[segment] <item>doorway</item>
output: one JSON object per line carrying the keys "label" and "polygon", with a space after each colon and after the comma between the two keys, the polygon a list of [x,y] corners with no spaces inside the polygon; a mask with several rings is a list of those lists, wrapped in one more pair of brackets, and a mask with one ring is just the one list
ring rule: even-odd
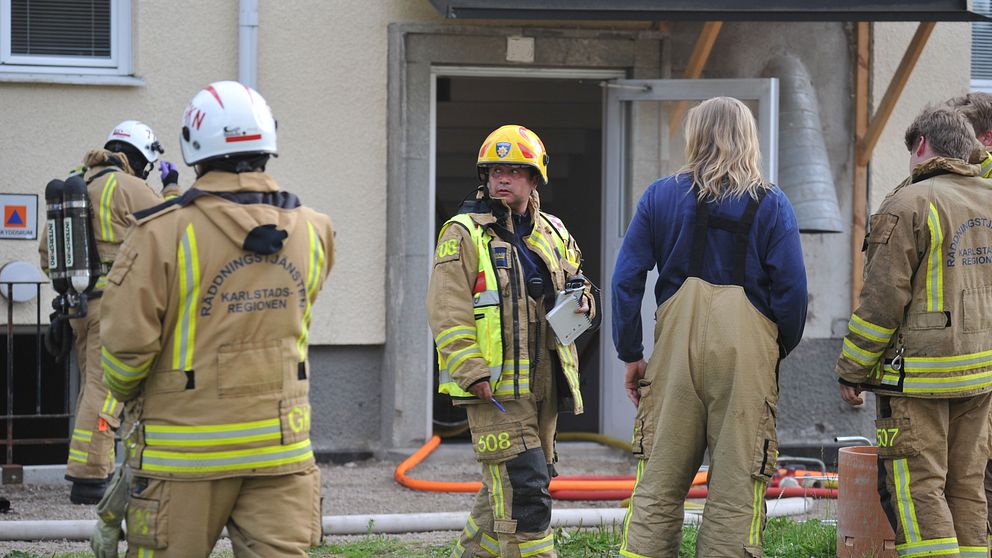
{"label": "doorway", "polygon": [[[596,285],[603,286],[602,259],[602,154],[603,90],[598,79],[527,77],[518,76],[448,75],[441,73],[435,80],[434,157],[434,240],[443,223],[456,212],[462,200],[473,193],[479,184],[475,165],[480,144],[491,131],[504,124],[518,124],[531,129],[541,138],[549,154],[549,184],[539,188],[542,210],[561,218],[582,250],[584,272]],[[559,431],[599,432],[601,380],[601,336],[607,334],[601,330],[581,340],[578,347],[581,388],[585,405],[584,415],[564,415],[559,416]],[[435,391],[433,412],[435,428],[449,428],[464,421],[464,410],[451,407],[449,399]]]}

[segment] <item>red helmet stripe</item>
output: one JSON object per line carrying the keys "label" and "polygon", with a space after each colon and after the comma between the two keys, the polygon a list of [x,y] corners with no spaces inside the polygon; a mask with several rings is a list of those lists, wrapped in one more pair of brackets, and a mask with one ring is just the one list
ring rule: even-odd
{"label": "red helmet stripe", "polygon": [[482,147],[480,150],[478,157],[479,158],[481,159],[484,155],[485,153],[488,149],[491,144],[491,142],[486,142]]}
{"label": "red helmet stripe", "polygon": [[528,149],[528,148],[525,144],[518,142],[517,145],[521,152],[524,157],[528,159],[537,159],[534,153]]}
{"label": "red helmet stripe", "polygon": [[223,107],[224,109],[224,105],[218,93],[213,87],[214,86],[210,85],[205,89],[213,95],[220,105],[222,109]]}
{"label": "red helmet stripe", "polygon": [[236,142],[251,141],[263,139],[261,134],[255,134],[253,135],[233,136],[225,138],[225,142],[229,143]]}

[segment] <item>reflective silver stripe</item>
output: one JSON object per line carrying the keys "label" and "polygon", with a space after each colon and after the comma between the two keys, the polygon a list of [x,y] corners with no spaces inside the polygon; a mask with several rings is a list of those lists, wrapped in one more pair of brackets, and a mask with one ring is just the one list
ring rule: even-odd
{"label": "reflective silver stripe", "polygon": [[956,391],[979,387],[986,385],[992,385],[992,370],[985,373],[960,377],[954,377],[941,380],[906,377],[904,381],[904,391],[928,390],[937,391]]}
{"label": "reflective silver stripe", "polygon": [[[900,557],[907,558],[911,558],[949,554],[956,554],[959,549],[958,543],[956,538],[947,538],[945,539],[934,539],[900,545],[896,545],[897,552]],[[952,551],[950,552],[938,552],[940,551]]]}
{"label": "reflective silver stripe", "polygon": [[137,368],[132,368],[119,362],[114,359],[104,346],[102,349],[102,362],[104,370],[112,372],[115,375],[127,379],[131,379],[142,376],[149,368],[151,363],[151,359],[141,366]]}
{"label": "reflective silver stripe", "polygon": [[530,541],[517,544],[521,554],[521,558],[526,558],[549,551],[554,548],[554,533],[536,541]]}
{"label": "reflective silver stripe", "polygon": [[180,288],[179,303],[179,318],[175,326],[173,354],[173,368],[177,370],[192,370],[195,344],[195,335],[196,317],[195,306],[199,299],[200,283],[200,275],[196,237],[192,222],[186,228],[181,240],[178,252],[178,268]]}
{"label": "reflective silver stripe", "polygon": [[935,207],[931,202],[927,222],[930,234],[930,245],[928,259],[928,266],[925,283],[928,293],[927,310],[931,312],[938,312],[943,311],[943,268],[942,247],[943,235],[939,215]]}
{"label": "reflective silver stripe", "polygon": [[477,344],[473,344],[465,348],[455,352],[448,356],[445,360],[448,365],[448,370],[456,370],[470,358],[482,358],[483,356],[479,347]]}
{"label": "reflective silver stripe", "polygon": [[442,335],[439,337],[435,338],[435,343],[438,347],[442,347],[446,345],[447,340],[459,335],[469,336],[474,340],[476,337],[476,329],[466,326],[462,326],[460,327],[455,327],[448,330]]}
{"label": "reflective silver stripe", "polygon": [[274,424],[246,428],[226,430],[206,430],[202,429],[177,431],[163,431],[146,425],[145,434],[145,440],[148,445],[164,445],[168,442],[213,441],[229,439],[262,437],[266,439],[265,435],[276,435],[281,438],[281,426],[277,418]]}
{"label": "reflective silver stripe", "polygon": [[859,335],[867,339],[883,343],[888,343],[892,336],[895,330],[878,326],[860,318],[853,313],[848,325],[849,331]]}
{"label": "reflective silver stripe", "polygon": [[474,307],[494,306],[499,304],[499,293],[495,290],[488,290],[477,294],[474,297]]}
{"label": "reflective silver stripe", "polygon": [[947,357],[906,357],[905,359],[907,372],[924,372],[928,371],[933,372],[945,372],[965,370],[978,367],[992,365],[992,351],[984,351],[986,352]]}
{"label": "reflective silver stripe", "polygon": [[968,546],[960,546],[960,554],[961,558],[988,558],[988,547]]}
{"label": "reflective silver stripe", "polygon": [[499,545],[497,540],[487,534],[483,533],[481,538],[479,541],[481,548],[485,550],[495,557],[498,557],[500,553],[499,550]]}
{"label": "reflective silver stripe", "polygon": [[309,439],[302,443],[289,446],[278,446],[228,452],[212,452],[199,454],[191,452],[176,452],[145,449],[141,455],[141,469],[152,471],[190,472],[189,473],[271,467],[302,461],[312,456],[312,448]]}

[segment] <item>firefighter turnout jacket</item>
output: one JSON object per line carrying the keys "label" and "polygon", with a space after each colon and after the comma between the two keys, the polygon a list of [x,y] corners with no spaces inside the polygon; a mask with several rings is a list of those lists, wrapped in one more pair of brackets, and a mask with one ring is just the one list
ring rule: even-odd
{"label": "firefighter turnout jacket", "polygon": [[936,157],[916,167],[911,179],[889,194],[871,220],[866,242],[867,257],[861,302],[851,317],[836,370],[843,383],[862,385],[880,394],[930,398],[950,398],[965,397],[992,391],[992,315],[987,302],[992,286],[992,216],[986,213],[992,205],[992,182],[976,177],[979,169],[960,160]]}
{"label": "firefighter turnout jacket", "polygon": [[[100,260],[106,270],[110,270],[119,248],[132,221],[132,213],[147,209],[179,194],[178,184],[169,185],[160,192],[124,168],[127,164],[122,156],[103,149],[95,149],[87,153],[83,160],[84,176],[92,213],[91,223]],[[44,227],[39,245],[39,250],[42,268],[48,274],[48,254],[47,227]],[[106,284],[105,274],[99,278],[95,288],[100,291]]]}
{"label": "firefighter turnout jacket", "polygon": [[[530,312],[541,311],[529,302],[522,264],[512,242],[500,237],[495,227],[497,219],[485,206],[487,200],[475,200],[469,212],[457,215],[444,224],[439,235],[427,300],[428,318],[437,347],[440,376],[439,391],[450,395],[455,404],[479,403],[478,399],[467,390],[471,385],[482,380],[490,381],[495,400],[531,398],[530,373],[538,368],[537,360],[548,354],[543,348],[553,345],[559,371],[569,389],[560,391],[561,411],[583,413],[583,402],[579,387],[577,350],[574,343],[567,346],[547,340],[531,339],[540,332],[530,330],[529,325],[537,320]],[[539,198],[533,193],[530,204],[533,228],[523,242],[548,267],[554,292],[562,291],[568,278],[580,272],[581,254],[578,245],[558,218],[539,210]],[[590,302],[590,320],[595,316],[589,284],[586,280],[586,293]],[[512,228],[513,219],[506,219],[506,224]],[[532,347],[541,347],[532,354]]]}
{"label": "firefighter turnout jacket", "polygon": [[104,298],[102,363],[105,381],[117,399],[128,402],[127,417],[138,422],[129,441],[129,460],[136,476],[180,480],[216,479],[228,477],[280,475],[308,470],[314,463],[309,436],[310,426],[308,340],[313,305],[334,260],[333,230],[328,216],[302,206],[294,195],[281,191],[269,175],[257,172],[237,174],[215,171],[202,176],[186,194],[135,216],[137,222],[128,235],[109,275]]}

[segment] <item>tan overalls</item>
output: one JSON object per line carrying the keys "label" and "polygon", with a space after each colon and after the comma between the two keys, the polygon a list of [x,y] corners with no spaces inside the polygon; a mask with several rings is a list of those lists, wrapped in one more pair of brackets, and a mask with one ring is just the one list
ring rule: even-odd
{"label": "tan overalls", "polygon": [[627,514],[620,554],[629,557],[669,558],[679,556],[684,501],[694,476],[709,448],[709,493],[698,538],[696,555],[702,558],[761,556],[765,510],[764,497],[767,484],[776,467],[777,453],[775,414],[778,397],[777,368],[779,357],[776,325],[752,306],[743,290],[745,249],[738,250],[734,285],[713,285],[699,278],[707,229],[720,228],[731,231],[746,248],[747,237],[760,201],[752,199],[739,222],[711,221],[707,203],[698,203],[689,273],[681,288],[656,310],[655,347],[639,389],[641,398],[636,412],[633,441],[634,453],[638,456],[637,479]]}

